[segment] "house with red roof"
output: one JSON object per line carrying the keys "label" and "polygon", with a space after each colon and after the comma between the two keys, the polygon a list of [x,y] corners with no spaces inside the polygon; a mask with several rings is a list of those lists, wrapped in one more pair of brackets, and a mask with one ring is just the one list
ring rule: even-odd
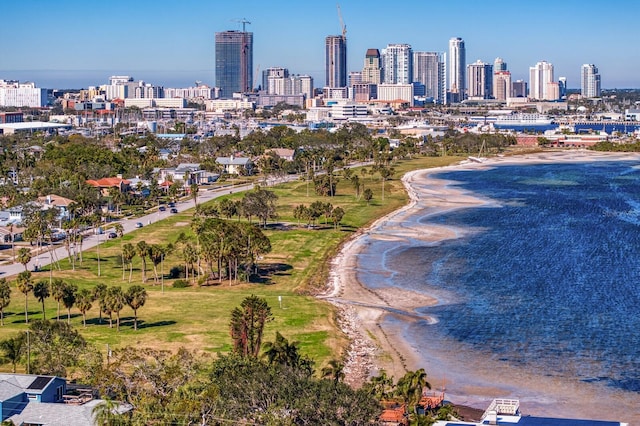
{"label": "house with red roof", "polygon": [[131,181],[124,179],[120,176],[116,177],[108,177],[96,180],[87,180],[86,183],[96,188],[100,189],[103,196],[109,196],[111,190],[116,189],[120,192],[126,192],[130,190]]}

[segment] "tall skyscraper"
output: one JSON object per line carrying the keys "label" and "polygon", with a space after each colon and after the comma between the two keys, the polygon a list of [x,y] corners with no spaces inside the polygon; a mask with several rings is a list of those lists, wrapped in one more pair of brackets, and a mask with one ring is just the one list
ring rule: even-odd
{"label": "tall skyscraper", "polygon": [[537,100],[556,100],[558,97],[558,89],[553,85],[557,86],[554,80],[553,65],[545,61],[539,61],[534,67],[530,67],[529,98]]}
{"label": "tall skyscraper", "polygon": [[365,83],[380,84],[382,81],[382,65],[381,60],[380,53],[378,49],[367,49],[364,62],[364,66],[362,72],[362,82]]}
{"label": "tall skyscraper", "polygon": [[418,82],[424,86],[424,96],[427,98],[433,98],[434,102],[439,103],[443,103],[445,94],[445,67],[443,54],[436,52],[414,52],[413,57],[413,82]]}
{"label": "tall skyscraper", "polygon": [[231,98],[235,92],[247,92],[252,89],[253,77],[253,33],[249,32],[233,31],[215,33],[215,50],[216,56],[215,60],[216,86],[220,88],[220,97],[225,98]]}
{"label": "tall skyscraper", "polygon": [[326,86],[332,88],[343,87],[347,87],[347,53],[346,36],[327,36],[325,41],[326,47],[326,57],[325,68]]}
{"label": "tall skyscraper", "polygon": [[385,84],[409,84],[413,82],[412,73],[412,64],[413,58],[411,46],[407,44],[389,44],[383,51],[383,70],[384,76],[383,80]]}
{"label": "tall skyscraper", "polygon": [[560,100],[566,97],[567,95],[567,78],[565,77],[559,77],[558,79]]}
{"label": "tall skyscraper", "polygon": [[592,64],[583,64],[581,68],[581,92],[582,96],[588,98],[593,98],[601,96],[601,85],[600,76],[598,70],[596,66]]}
{"label": "tall skyscraper", "polygon": [[461,38],[457,37],[458,38],[451,38],[449,42],[449,52],[448,83],[449,85],[448,90],[452,93],[457,95],[459,102],[465,98],[466,86],[466,54],[465,43]]}
{"label": "tall skyscraper", "polygon": [[487,99],[491,97],[493,93],[492,84],[493,86],[493,69],[492,65],[483,62],[479,60],[467,66],[468,84],[468,98],[474,98]]}
{"label": "tall skyscraper", "polygon": [[511,73],[505,70],[499,71],[494,70],[493,79],[493,98],[497,100],[504,101],[508,98],[512,97],[512,90]]}

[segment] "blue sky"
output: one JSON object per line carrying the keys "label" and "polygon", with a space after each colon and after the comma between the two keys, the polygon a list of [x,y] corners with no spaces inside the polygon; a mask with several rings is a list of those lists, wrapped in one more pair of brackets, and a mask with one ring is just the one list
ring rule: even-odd
{"label": "blue sky", "polygon": [[[316,87],[324,85],[324,37],[341,32],[335,1],[277,0],[127,0],[20,0],[3,2],[0,32],[0,79],[34,80],[40,87],[84,87],[106,83],[110,74],[127,75],[167,87],[187,87],[197,80],[214,85],[214,32],[241,29],[240,19],[251,21],[246,29],[254,33],[254,68],[285,66],[293,73],[313,75]],[[347,30],[349,71],[361,70],[366,48],[383,48],[390,43],[409,43],[416,51],[447,51],[450,37],[461,37],[465,40],[468,64],[478,59],[492,63],[498,55],[507,62],[514,79],[528,79],[528,68],[542,59],[554,64],[555,78],[567,76],[570,89],[579,87],[580,64],[593,63],[599,68],[603,88],[627,87],[640,88],[640,51],[635,34],[640,14],[640,2],[636,0],[609,0],[605,2],[590,0],[459,0],[455,1],[435,0],[339,0]]]}

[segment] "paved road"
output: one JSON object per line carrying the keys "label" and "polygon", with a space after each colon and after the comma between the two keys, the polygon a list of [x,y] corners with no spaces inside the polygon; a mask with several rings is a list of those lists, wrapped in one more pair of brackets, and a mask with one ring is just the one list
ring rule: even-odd
{"label": "paved road", "polygon": [[[137,230],[136,223],[141,223],[143,227],[167,218],[172,215],[169,208],[165,212],[158,211],[138,218],[128,219],[124,219],[119,221],[123,226],[125,234]],[[200,204],[216,198],[226,194],[241,192],[253,188],[253,184],[248,184],[212,190],[208,190],[199,192],[198,197],[198,203]],[[97,235],[93,233],[85,236],[82,245],[83,251],[92,248],[108,239],[107,234]],[[50,264],[51,256],[48,251],[33,257],[31,261],[27,265],[27,269],[33,271],[36,266],[41,268]],[[10,277],[16,275],[24,270],[24,266],[18,263],[6,265],[0,265],[0,277]],[[66,249],[62,244],[54,250],[53,258],[61,260],[67,258],[68,254]],[[190,199],[176,203],[176,207],[179,212],[195,207],[194,201]],[[110,226],[119,222],[111,222]]]}
{"label": "paved road", "polygon": [[[138,229],[136,223],[141,223],[143,227],[164,219],[172,215],[169,208],[165,212],[158,211],[138,218],[130,219],[125,219],[118,221],[123,225],[124,233],[129,233]],[[246,185],[230,186],[214,190],[203,190],[198,193],[198,203],[203,203],[221,196],[228,194],[247,191],[253,188],[254,184],[244,184]],[[49,265],[51,260],[51,256],[49,252],[44,252],[34,257],[27,265],[27,269],[33,271],[36,266],[40,268]],[[82,245],[83,251],[92,248],[108,239],[107,234],[98,235],[92,233],[85,236]],[[19,263],[5,265],[0,265],[0,277],[10,277],[16,275],[24,270],[24,266]],[[293,181],[299,179],[299,175],[286,175],[281,177],[272,177],[267,180],[266,186],[273,186],[281,183]],[[54,250],[53,255],[54,260],[61,260],[67,258],[68,254],[66,249],[62,244]],[[176,203],[176,207],[179,212],[196,207],[194,201],[190,199]],[[353,164],[349,167],[356,167],[370,165],[371,162],[359,163]],[[119,222],[113,222],[109,225],[113,225]]]}

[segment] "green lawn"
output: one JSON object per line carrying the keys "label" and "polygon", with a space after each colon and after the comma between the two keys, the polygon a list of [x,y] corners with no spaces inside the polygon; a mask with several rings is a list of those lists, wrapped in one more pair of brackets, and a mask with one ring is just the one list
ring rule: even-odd
{"label": "green lawn", "polygon": [[[147,261],[147,281],[144,285],[149,294],[146,305],[138,310],[139,330],[133,331],[133,311],[126,306],[121,313],[121,327],[119,332],[108,326],[108,319],[99,324],[97,301],[87,315],[87,328],[82,328],[82,316],[74,307],[71,311],[71,322],[90,341],[103,350],[131,345],[174,350],[180,347],[211,353],[229,351],[231,343],[228,328],[230,313],[245,297],[254,294],[266,298],[275,317],[266,327],[265,341],[273,340],[276,329],[291,341],[299,341],[302,352],[312,357],[321,365],[331,358],[339,357],[348,342],[335,324],[335,310],[333,306],[312,296],[313,289],[325,285],[329,258],[336,252],[342,242],[361,227],[407,203],[407,197],[399,178],[406,171],[420,168],[435,167],[459,161],[460,157],[414,159],[397,164],[395,177],[385,183],[385,200],[381,201],[381,183],[378,177],[363,176],[355,169],[365,187],[373,189],[374,197],[369,206],[363,199],[357,200],[351,184],[340,177],[336,197],[317,197],[311,192],[307,198],[306,182],[298,181],[271,188],[278,194],[278,227],[272,226],[265,231],[271,240],[273,250],[260,261],[261,266],[272,270],[262,284],[231,283],[224,281],[221,285],[202,287],[172,288],[172,280],[165,278],[164,285],[154,284],[151,262]],[[52,276],[90,288],[100,281],[109,285],[121,285],[124,289],[133,284],[141,284],[141,260],[135,256],[132,282],[123,281],[120,257],[122,239],[106,240],[99,248],[101,273],[98,278],[97,249],[84,252],[84,262],[72,272],[68,260],[60,261],[61,270],[54,269]],[[123,237],[124,242],[136,243],[142,239],[149,244],[175,242],[180,232],[191,233],[190,223],[193,212],[188,211],[171,216],[164,221],[147,226]],[[292,209],[299,204],[308,205],[317,200],[329,202],[346,210],[342,225],[337,231],[321,218],[317,229],[298,227]],[[26,329],[24,318],[24,297],[13,285],[11,304],[5,310],[5,326],[0,328],[0,340]],[[41,306],[31,294],[28,299],[30,318],[42,318]],[[171,267],[181,264],[179,255],[176,251],[167,257],[164,266],[165,277]],[[57,304],[50,297],[45,303],[47,319],[55,318]],[[49,270],[34,274],[34,280],[49,279]],[[66,311],[63,307],[60,314],[66,319]],[[7,364],[1,367],[8,371],[12,367]],[[280,308],[279,297],[283,300]]]}

